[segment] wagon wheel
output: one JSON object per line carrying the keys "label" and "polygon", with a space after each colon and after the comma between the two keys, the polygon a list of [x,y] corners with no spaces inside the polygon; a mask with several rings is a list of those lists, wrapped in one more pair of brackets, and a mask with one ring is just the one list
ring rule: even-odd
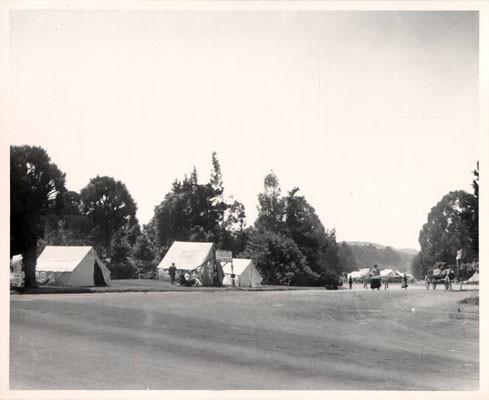
{"label": "wagon wheel", "polygon": [[426,289],[428,290],[430,286],[430,284],[429,280],[426,280],[425,283]]}

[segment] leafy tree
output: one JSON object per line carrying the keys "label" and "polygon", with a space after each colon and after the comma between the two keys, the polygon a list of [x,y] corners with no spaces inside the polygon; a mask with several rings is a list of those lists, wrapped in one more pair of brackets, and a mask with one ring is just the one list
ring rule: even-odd
{"label": "leafy tree", "polygon": [[243,205],[235,200],[231,202],[224,199],[224,188],[221,169],[215,151],[212,155],[212,167],[209,183],[199,184],[195,167],[189,179],[186,175],[183,181],[175,181],[170,192],[166,194],[165,198],[155,209],[154,216],[148,225],[148,238],[154,246],[163,250],[157,251],[161,257],[175,240],[188,241],[212,241],[220,248],[240,251],[244,248],[242,241],[244,236],[243,231],[245,224],[245,210]]}
{"label": "leafy tree", "polygon": [[326,259],[328,246],[332,245],[329,240],[324,227],[314,209],[303,196],[297,196],[298,188],[294,188],[285,199],[285,224],[288,237],[292,239],[305,257],[310,268],[318,274],[328,271],[332,272],[336,265],[329,265]]}
{"label": "leafy tree", "polygon": [[56,200],[54,210],[55,214],[59,216],[72,215],[81,215],[81,195],[74,191],[70,191],[66,190],[56,197]]}
{"label": "leafy tree", "polygon": [[425,277],[426,273],[426,268],[423,267],[423,263],[421,261],[421,254],[419,253],[415,255],[412,261],[411,269],[411,273],[418,279],[422,279]]}
{"label": "leafy tree", "polygon": [[143,230],[142,233],[148,241],[151,250],[154,256],[156,262],[160,261],[166,253],[169,247],[163,246],[159,243],[159,234],[157,224],[157,220],[155,216],[147,224],[143,226]]}
{"label": "leafy tree", "polygon": [[403,258],[401,253],[396,251],[392,247],[388,246],[381,250],[380,251],[380,260],[379,265],[390,266],[399,266],[400,269],[403,264]]}
{"label": "leafy tree", "polygon": [[264,283],[276,285],[306,285],[318,280],[319,276],[310,269],[305,258],[293,240],[282,235],[267,231],[266,232],[254,230],[249,239],[244,252],[238,257],[252,258],[257,268],[264,278]]}
{"label": "leafy tree", "polygon": [[402,271],[408,270],[415,255],[405,253],[394,249],[388,246],[384,248],[379,248],[371,244],[364,245],[350,244],[349,246],[356,261],[357,268],[362,268],[371,267],[376,264],[381,268],[396,268]]}
{"label": "leafy tree", "polygon": [[214,192],[216,201],[224,202],[223,197],[224,192],[224,188],[222,174],[220,164],[217,157],[217,153],[214,151],[212,154],[212,168],[210,178],[210,184]]}
{"label": "leafy tree", "polygon": [[474,178],[472,182],[473,191],[473,195],[467,197],[461,215],[462,220],[467,228],[469,241],[468,246],[473,256],[478,259],[479,249],[479,162],[477,162],[476,169],[472,171]]}
{"label": "leafy tree", "polygon": [[473,193],[474,196],[477,200],[479,197],[479,161],[477,161],[476,166],[476,167],[472,172],[472,173],[474,177],[472,181]]}
{"label": "leafy tree", "polygon": [[111,258],[108,267],[110,268],[113,279],[128,279],[136,277],[136,267],[133,263],[132,252],[140,233],[139,225],[135,224],[133,225],[126,225],[119,229],[113,236],[111,246]]}
{"label": "leafy tree", "polygon": [[[274,238],[273,244],[278,248],[282,248],[277,244],[293,243],[292,251],[298,250],[305,260],[305,265],[294,261],[294,266],[288,268],[298,268],[297,273],[291,282],[312,285],[323,284],[331,273],[337,274],[341,272],[341,268],[334,230],[329,233],[324,227],[314,209],[303,196],[298,195],[299,188],[292,189],[286,197],[282,197],[278,177],[272,172],[265,177],[264,186],[264,192],[258,195],[259,207],[259,213],[255,225],[256,230],[267,237]],[[261,264],[266,265],[274,265],[279,264],[288,257],[283,257],[283,253],[277,252],[265,252],[261,257]],[[245,252],[252,255],[253,250],[260,250],[260,246],[247,246]],[[280,242],[272,233],[281,238]],[[282,257],[279,261],[272,257]]]}
{"label": "leafy tree", "polygon": [[244,205],[238,202],[230,203],[230,201],[226,201],[224,195],[224,186],[221,168],[215,150],[212,154],[212,167],[210,175],[210,186],[213,192],[213,197],[210,201],[217,217],[217,230],[214,234],[215,238],[214,240],[219,248],[225,248],[232,249],[234,240],[234,236],[231,231],[240,220],[245,218],[244,211]]}
{"label": "leafy tree", "polygon": [[460,190],[451,192],[446,195],[433,207],[428,215],[428,220],[424,225],[420,232],[419,239],[421,249],[419,261],[422,263],[421,276],[425,275],[428,268],[438,261],[445,262],[452,265],[455,261],[457,250],[462,249],[466,260],[472,261],[478,258],[478,254],[474,252],[471,246],[471,242],[469,228],[463,216],[469,212],[470,197],[473,195]]}
{"label": "leafy tree", "polygon": [[44,237],[39,243],[39,248],[48,245],[69,245],[73,246],[80,245],[94,245],[92,238],[94,228],[90,220],[87,216],[81,214],[81,198],[79,194],[73,191],[66,191],[59,194],[56,199],[55,207],[49,211],[46,217],[45,232]]}
{"label": "leafy tree", "polygon": [[88,216],[93,224],[96,228],[97,242],[102,243],[105,250],[106,257],[111,258],[112,254],[112,240],[114,235],[123,227],[137,225],[136,215],[136,205],[124,184],[108,176],[98,177],[91,179],[88,185],[81,190],[81,203],[82,213]]}
{"label": "leafy tree", "polygon": [[354,254],[351,248],[347,243],[343,241],[338,247],[338,257],[343,271],[347,272],[351,272],[357,268],[357,262]]}
{"label": "leafy tree", "polygon": [[44,234],[45,217],[56,205],[56,199],[65,189],[65,176],[51,160],[45,150],[39,147],[27,146],[10,146],[10,202],[11,206],[10,219],[11,254],[21,253],[23,257],[23,270],[25,274],[25,287],[37,287],[35,273],[38,241]]}
{"label": "leafy tree", "polygon": [[413,259],[412,270],[420,278],[424,276],[429,268],[437,261],[445,262],[452,265],[455,261],[456,253],[461,248],[463,252],[463,261],[468,262],[478,261],[479,257],[479,165],[477,161],[476,168],[473,172],[474,178],[472,182],[473,194],[460,190],[448,193],[433,207],[428,215],[428,219],[420,231],[419,240],[421,250],[417,258]]}
{"label": "leafy tree", "polygon": [[258,195],[258,200],[259,204],[258,209],[258,216],[255,222],[255,227],[262,231],[268,231],[277,233],[282,232],[285,230],[284,219],[286,214],[285,201],[281,196],[281,190],[278,178],[272,170],[264,179],[264,192]]}
{"label": "leafy tree", "polygon": [[215,193],[209,184],[201,185],[194,179],[185,178],[182,182],[176,181],[173,185],[172,191],[167,194],[163,202],[155,208],[155,214],[153,218],[153,222],[155,229],[157,246],[169,248],[174,240],[188,240],[213,241],[217,236],[220,229],[219,224],[220,212],[215,209],[211,201],[214,197]]}
{"label": "leafy tree", "polygon": [[132,250],[131,258],[132,264],[135,268],[137,274],[143,274],[154,273],[156,272],[157,262],[152,244],[147,234],[146,235],[144,232],[137,237],[136,242]]}
{"label": "leafy tree", "polygon": [[335,274],[339,274],[343,272],[338,254],[338,246],[336,240],[336,234],[335,229],[326,231],[327,237],[327,243],[324,258],[326,266],[325,271],[321,272],[323,276],[325,272],[331,272]]}
{"label": "leafy tree", "polygon": [[115,234],[112,241],[111,248],[111,258],[107,265],[111,271],[111,275],[112,279],[126,279],[135,278],[136,270],[131,263],[129,258],[131,254],[131,250],[127,242],[123,236],[118,234]]}
{"label": "leafy tree", "polygon": [[218,244],[220,248],[232,250],[233,254],[238,254],[243,251],[247,241],[246,220],[246,214],[244,205],[238,201],[234,200],[230,205],[229,203],[224,216],[224,220],[222,226],[220,240]]}

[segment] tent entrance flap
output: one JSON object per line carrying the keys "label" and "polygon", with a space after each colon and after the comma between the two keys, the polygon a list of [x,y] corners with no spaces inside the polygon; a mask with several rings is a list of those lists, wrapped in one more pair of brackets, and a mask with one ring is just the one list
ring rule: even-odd
{"label": "tent entrance flap", "polygon": [[94,285],[97,286],[106,286],[106,283],[101,269],[97,261],[94,261],[94,277],[93,275],[94,281]]}

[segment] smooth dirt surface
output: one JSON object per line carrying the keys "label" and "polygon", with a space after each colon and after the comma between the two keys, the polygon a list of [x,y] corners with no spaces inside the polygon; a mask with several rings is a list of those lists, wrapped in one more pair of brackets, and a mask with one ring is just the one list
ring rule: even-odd
{"label": "smooth dirt surface", "polygon": [[477,390],[479,381],[478,306],[456,302],[478,293],[421,290],[355,291],[328,291],[324,290],[249,292],[241,291],[27,295],[11,295],[10,389],[175,389],[228,390],[232,389],[365,390]]}

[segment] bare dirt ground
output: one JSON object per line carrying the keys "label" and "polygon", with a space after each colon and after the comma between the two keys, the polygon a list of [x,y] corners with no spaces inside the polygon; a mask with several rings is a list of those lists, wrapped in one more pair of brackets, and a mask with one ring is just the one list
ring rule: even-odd
{"label": "bare dirt ground", "polygon": [[478,390],[479,376],[478,305],[456,303],[476,293],[439,290],[328,291],[320,290],[251,292],[243,291],[206,291],[196,292],[64,294],[11,296],[10,373],[10,389],[173,389],[230,390],[234,389],[345,390]]}

